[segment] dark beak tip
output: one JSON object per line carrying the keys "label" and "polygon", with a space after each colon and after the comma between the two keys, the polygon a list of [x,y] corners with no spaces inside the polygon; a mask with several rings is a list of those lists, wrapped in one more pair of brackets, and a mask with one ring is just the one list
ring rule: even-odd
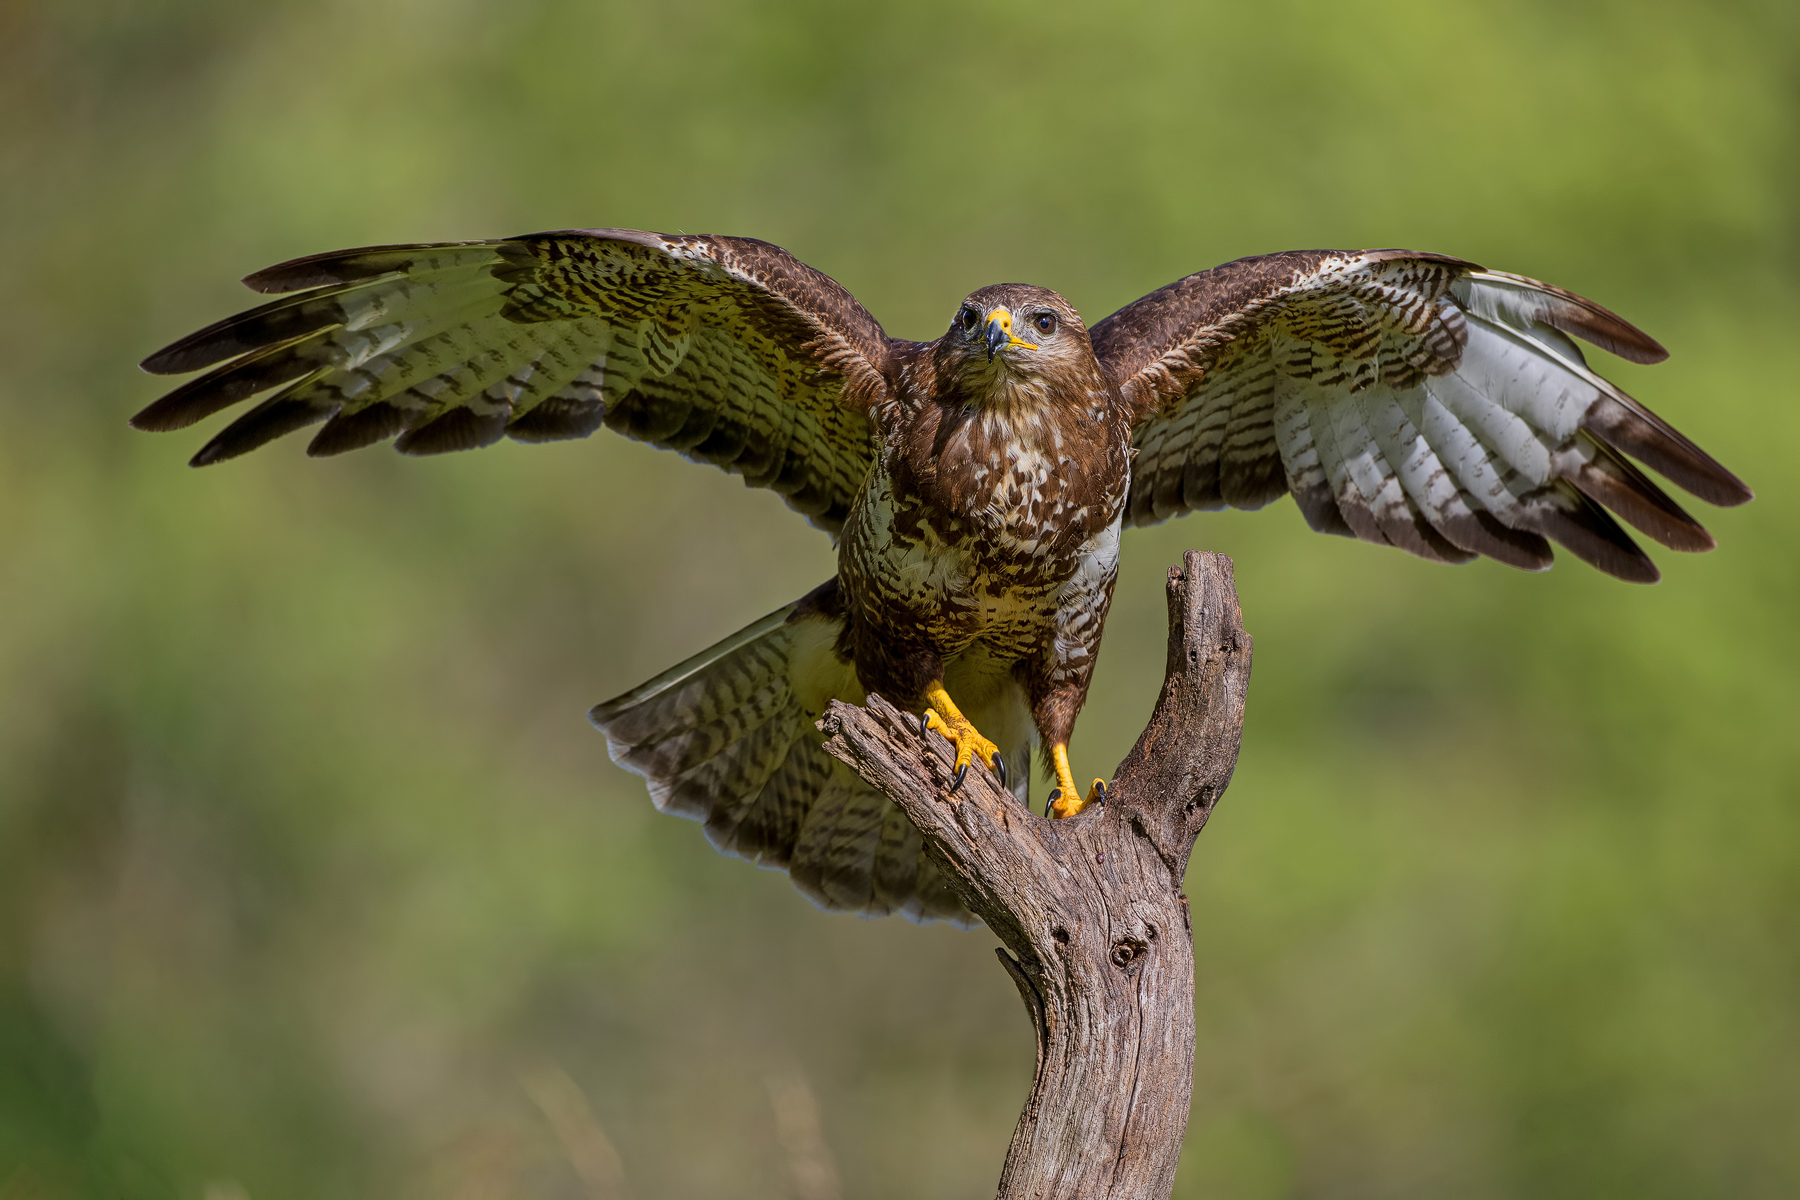
{"label": "dark beak tip", "polygon": [[987,323],[985,340],[987,347],[987,359],[991,362],[997,352],[1010,342],[1010,335],[997,319]]}

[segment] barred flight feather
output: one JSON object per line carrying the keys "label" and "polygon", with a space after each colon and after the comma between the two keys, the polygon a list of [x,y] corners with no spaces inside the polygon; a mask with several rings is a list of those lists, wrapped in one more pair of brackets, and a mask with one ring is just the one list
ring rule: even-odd
{"label": "barred flight feather", "polygon": [[213,325],[146,358],[145,370],[168,375],[224,364],[154,403],[133,419],[139,429],[176,430],[267,392],[259,404],[203,447],[193,464],[221,463],[309,425],[325,423],[308,448],[316,456],[335,455],[389,439],[405,454],[434,454],[487,446],[505,436],[536,442],[586,436],[603,426],[740,474],[752,485],[772,487],[814,523],[835,533],[866,477],[873,452],[867,411],[892,351],[878,324],[838,285],[766,243],[749,239],[673,237],[621,229],[534,235],[492,242],[378,247],[310,256],[258,272],[244,281],[258,292],[291,294]]}
{"label": "barred flight feather", "polygon": [[975,920],[923,863],[923,842],[902,815],[900,829],[890,821],[900,810],[822,751],[822,736],[815,727],[825,697],[855,693],[854,672],[836,656],[835,643],[843,619],[821,616],[796,601],[630,692],[594,708],[589,717],[606,736],[613,761],[645,778],[658,809],[702,822],[709,839],[718,850],[787,871],[800,890],[826,909],[880,913],[903,912],[917,919],[971,924]]}
{"label": "barred flight feather", "polygon": [[[1440,256],[1374,251],[1361,253],[1305,252],[1242,261],[1182,280],[1098,324],[1092,341],[1128,400],[1143,398],[1134,443],[1139,451],[1126,521],[1141,524],[1220,502],[1250,508],[1291,491],[1312,528],[1400,547],[1422,557],[1460,563],[1480,554],[1529,570],[1550,565],[1546,536],[1621,579],[1652,581],[1659,573],[1606,508],[1673,550],[1711,549],[1713,538],[1624,456],[1630,455],[1713,504],[1738,504],[1751,497],[1741,481],[1587,365],[1574,336],[1640,363],[1667,357],[1661,345],[1605,309],[1559,288]],[[1273,396],[1273,436],[1265,436],[1268,397]]]}

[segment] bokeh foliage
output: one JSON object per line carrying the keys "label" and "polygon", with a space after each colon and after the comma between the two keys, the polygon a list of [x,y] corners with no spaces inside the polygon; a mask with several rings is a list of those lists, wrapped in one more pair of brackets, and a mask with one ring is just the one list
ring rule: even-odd
{"label": "bokeh foliage", "polygon": [[1055,286],[1093,318],[1183,273],[1243,254],[1305,246],[1403,245],[1451,252],[1567,285],[1625,313],[1671,346],[1668,365],[1610,371],[1762,493],[1747,509],[1705,513],[1722,549],[1694,559],[1661,552],[1665,583],[1633,589],[1571,562],[1532,577],[1489,563],[1453,570],[1307,532],[1295,508],[1193,517],[1130,537],[1100,673],[1074,749],[1078,770],[1116,763],[1145,719],[1162,669],[1162,572],[1188,546],[1232,553],[1258,657],[1241,768],[1190,869],[1200,979],[1198,1087],[1179,1196],[1774,1197],[1800,1194],[1800,506],[1793,497],[1800,259],[1800,15],[1789,2],[1295,3],[595,4],[578,0],[11,0],[0,12],[0,1198],[595,1196],[522,1081],[567,1072],[643,1198],[792,1194],[767,1080],[810,1078],[848,1196],[970,1196],[990,1187],[1030,1072],[1030,1033],[984,935],[818,914],[779,878],[714,856],[694,826],[656,816],[581,714],[825,578],[830,546],[767,494],[616,438],[412,462],[380,450],[313,463],[292,443],[201,473],[181,466],[202,437],[132,435],[123,418],[158,393],[136,359],[251,300],[232,280],[281,258],[341,246],[601,224],[750,234],[779,242],[846,283],[897,335],[932,337],[968,289],[1009,278]]}

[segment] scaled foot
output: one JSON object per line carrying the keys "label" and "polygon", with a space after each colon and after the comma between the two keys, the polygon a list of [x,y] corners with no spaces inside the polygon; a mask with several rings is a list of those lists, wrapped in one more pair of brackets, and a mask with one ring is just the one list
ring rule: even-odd
{"label": "scaled foot", "polygon": [[1049,795],[1048,814],[1054,818],[1065,818],[1074,816],[1091,804],[1104,803],[1107,797],[1106,781],[1095,778],[1085,798],[1080,797],[1073,782],[1073,777],[1069,764],[1066,744],[1059,743],[1052,748],[1052,756],[1058,785]]}
{"label": "scaled foot", "polygon": [[936,730],[955,746],[954,778],[950,790],[954,792],[961,786],[971,761],[978,757],[992,768],[1002,787],[1006,787],[1006,774],[1004,762],[997,745],[983,735],[960,711],[939,682],[927,688],[926,698],[929,704],[921,720],[921,731]]}

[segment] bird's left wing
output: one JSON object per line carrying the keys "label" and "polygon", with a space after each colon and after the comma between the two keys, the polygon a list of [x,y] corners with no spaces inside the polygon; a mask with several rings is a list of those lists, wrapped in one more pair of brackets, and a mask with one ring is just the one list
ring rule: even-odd
{"label": "bird's left wing", "polygon": [[1734,505],[1752,498],[1747,486],[1650,411],[1589,368],[1573,337],[1639,363],[1665,359],[1663,347],[1604,308],[1552,286],[1441,255],[1394,250],[1293,252],[1245,259],[1187,277],[1127,306],[1093,327],[1094,348],[1133,413],[1137,451],[1126,522],[1146,525],[1192,509],[1261,506],[1291,490],[1312,528],[1400,547],[1427,558],[1461,562],[1483,554],[1529,570],[1550,565],[1549,537],[1607,573],[1632,581],[1653,582],[1660,572],[1605,509],[1672,549],[1711,549],[1712,537],[1628,460],[1630,455],[1711,504]]}
{"label": "bird's left wing", "polygon": [[486,446],[505,436],[528,442],[583,437],[603,426],[742,475],[748,485],[770,487],[814,523],[836,533],[867,474],[873,453],[867,410],[883,391],[889,343],[875,319],[841,286],[771,244],[744,238],[669,235],[608,229],[553,232],[487,242],[372,247],[301,258],[251,275],[246,285],[284,298],[218,323],[151,355],[142,366],[157,375],[216,368],[148,406],[131,421],[138,429],[176,430],[254,396],[269,394],[200,449],[194,466],[230,459],[295,430],[324,421],[308,452],[328,456],[393,438],[404,453],[428,454]]}

